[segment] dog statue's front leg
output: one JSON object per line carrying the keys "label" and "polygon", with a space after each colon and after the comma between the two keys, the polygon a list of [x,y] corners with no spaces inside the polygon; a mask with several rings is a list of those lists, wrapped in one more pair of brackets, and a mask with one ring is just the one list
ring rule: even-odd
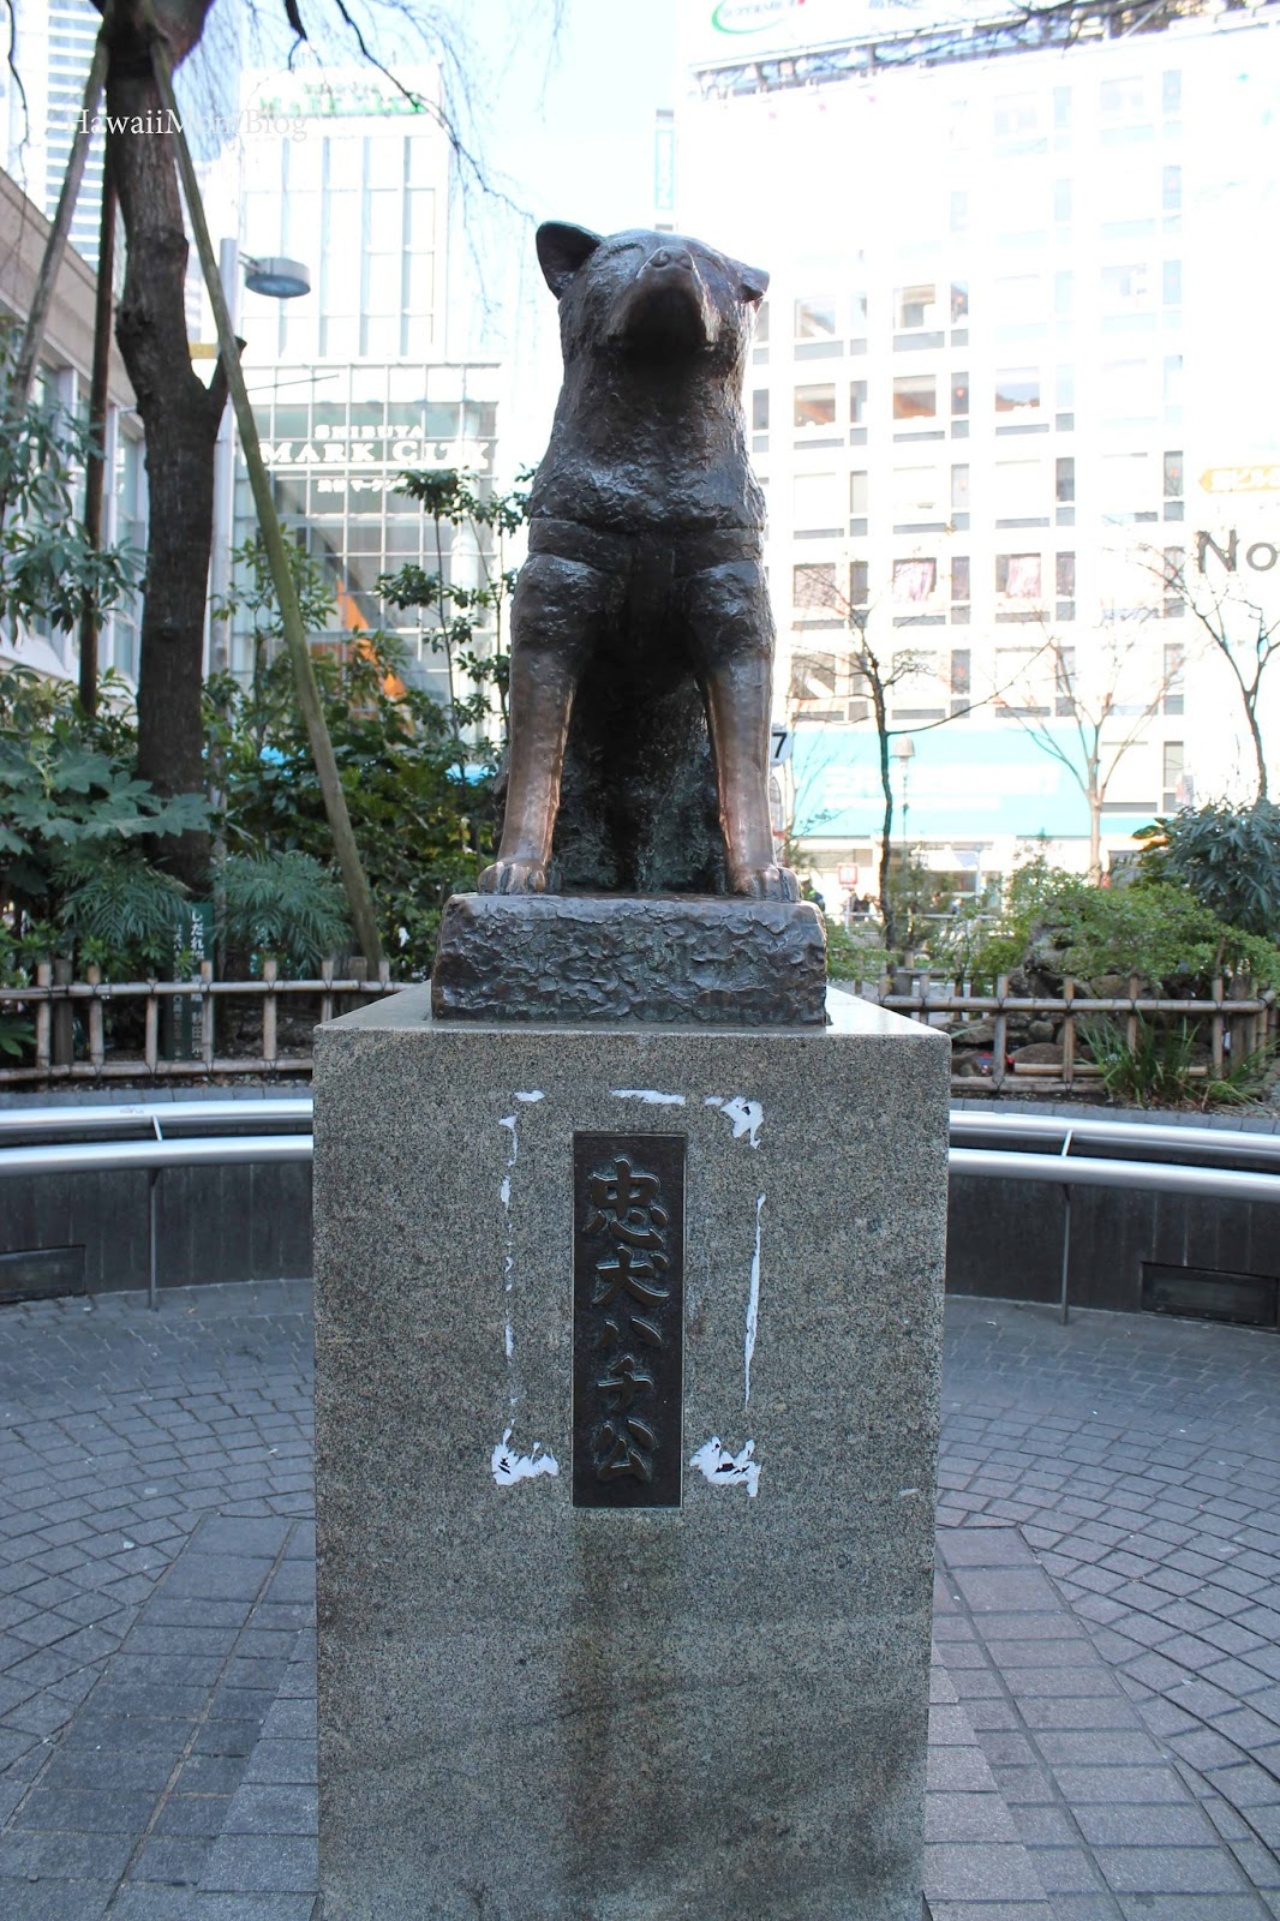
{"label": "dog statue's front leg", "polygon": [[745,560],[701,571],[690,578],[685,592],[699,680],[703,688],[716,771],[719,805],[730,885],[734,893],[767,899],[796,900],[799,890],[793,873],[775,861],[768,801],[768,758],[773,632],[762,568],[758,562]]}
{"label": "dog statue's front leg", "polygon": [[508,772],[504,826],[498,859],[479,875],[478,890],[491,893],[534,893],[546,890],[573,699],[605,599],[608,582],[591,568],[547,554],[533,554],[522,567],[513,601]]}

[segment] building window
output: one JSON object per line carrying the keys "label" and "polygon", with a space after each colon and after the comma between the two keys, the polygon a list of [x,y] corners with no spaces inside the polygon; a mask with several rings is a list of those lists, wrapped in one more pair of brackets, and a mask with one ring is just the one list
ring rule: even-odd
{"label": "building window", "polygon": [[998,691],[995,708],[996,717],[1046,717],[1051,713],[1055,682],[1055,664],[1043,648],[1021,647],[1010,648],[1003,647],[995,649],[995,674]]}
{"label": "building window", "polygon": [[1185,774],[1185,744],[1181,741],[1167,741],[1163,744],[1162,759],[1162,813],[1172,814],[1180,804],[1180,790]]}
{"label": "building window", "polygon": [[968,556],[953,556],[951,563],[951,600],[956,603],[964,603],[970,601],[970,560]]}
{"label": "building window", "polygon": [[998,594],[1007,599],[1038,602],[1041,598],[1041,557],[1038,553],[1000,555],[996,556],[996,585]]}
{"label": "building window", "polygon": [[1074,304],[1074,273],[1069,270],[1055,272],[1054,281],[1054,302],[1055,314],[1060,317],[1066,317],[1072,313]]}
{"label": "building window", "polygon": [[1054,214],[1056,222],[1067,223],[1072,219],[1072,183],[1070,179],[1059,179],[1054,182]]}
{"label": "building window", "polygon": [[916,604],[929,601],[935,593],[937,580],[937,558],[913,558],[895,561],[893,565],[893,600],[901,604]]}
{"label": "building window", "polygon": [[911,285],[894,289],[894,330],[903,331],[935,328],[940,320],[936,286],[932,283]]}
{"label": "building window", "polygon": [[1181,716],[1184,712],[1184,683],[1185,649],[1181,643],[1165,644],[1163,651],[1163,712],[1169,716]]}
{"label": "building window", "polygon": [[965,649],[951,649],[950,662],[950,691],[952,698],[952,711],[967,704],[971,696],[972,681],[971,670],[971,650]]}
{"label": "building window", "polygon": [[1055,497],[1058,504],[1070,504],[1075,502],[1075,458],[1070,456],[1056,458],[1055,469]]}
{"label": "building window", "polygon": [[1163,477],[1163,491],[1165,500],[1183,498],[1184,481],[1183,454],[1179,449],[1164,452],[1162,465]]}
{"label": "building window", "polygon": [[1167,115],[1174,115],[1181,111],[1181,73],[1177,70],[1167,70],[1162,76],[1162,102],[1163,112]]}
{"label": "building window", "polygon": [[868,383],[864,379],[850,382],[850,423],[856,426],[865,426],[867,418],[868,396]]}
{"label": "building window", "polygon": [[957,514],[968,515],[970,508],[970,468],[968,464],[956,464],[951,467],[951,510],[953,516]]}
{"label": "building window", "polygon": [[1163,167],[1162,178],[1162,208],[1166,215],[1180,213],[1182,208],[1182,169],[1180,165],[1171,165]]}
{"label": "building window", "polygon": [[832,426],[835,421],[835,384],[797,386],[794,391],[794,424],[797,429]]}
{"label": "building window", "polygon": [[794,312],[794,329],[797,340],[834,338],[837,331],[837,304],[834,300],[820,299],[802,299],[796,301]]}
{"label": "building window", "polygon": [[1183,395],[1183,359],[1181,354],[1165,357],[1163,368],[1163,395],[1167,421],[1171,424],[1180,421]]}
{"label": "building window", "polygon": [[838,597],[835,562],[798,564],[793,567],[793,605],[797,612],[829,611],[838,607]]}
{"label": "building window", "polygon": [[1043,520],[1047,525],[1048,511],[1048,466],[1043,458],[996,460],[993,476],[993,510],[997,522]]}
{"label": "building window", "polygon": [[936,376],[930,375],[897,376],[893,382],[893,412],[895,420],[909,420],[935,417],[937,411]]}
{"label": "building window", "polygon": [[1071,717],[1075,710],[1076,649],[1072,647],[1056,647],[1053,652],[1054,708],[1057,717]]}
{"label": "building window", "polygon": [[1163,617],[1168,618],[1179,618],[1185,613],[1185,602],[1182,591],[1185,563],[1185,550],[1177,545],[1163,549]]}
{"label": "building window", "polygon": [[1182,303],[1182,264],[1180,260],[1165,260],[1163,267],[1163,304],[1167,307],[1179,307]]}
{"label": "building window", "polygon": [[758,345],[767,345],[769,340],[770,302],[766,299],[761,302],[756,312],[755,335],[755,340]]}
{"label": "building window", "polygon": [[953,417],[967,416],[969,412],[969,378],[967,373],[952,373],[951,382],[951,413]]}
{"label": "building window", "polygon": [[994,133],[998,143],[1021,142],[1032,139],[1041,133],[1044,113],[1044,102],[1039,94],[1026,92],[998,96],[995,103],[994,116]]}
{"label": "building window", "polygon": [[1074,598],[1076,587],[1076,556],[1074,552],[1060,552],[1056,557],[1055,573],[1056,585],[1056,592],[1059,598],[1070,599]]}
{"label": "building window", "polygon": [[768,389],[753,390],[752,399],[752,427],[754,432],[767,432],[769,428],[770,406],[770,394]]}
{"label": "building window", "polygon": [[1152,276],[1147,262],[1105,265],[1101,270],[1101,292],[1103,310],[1110,312],[1126,312],[1150,306],[1153,292]]}
{"label": "building window", "polygon": [[793,486],[794,525],[797,532],[827,531],[838,535],[841,519],[839,478],[835,473],[795,475]]}
{"label": "building window", "polygon": [[953,190],[950,196],[950,231],[954,234],[962,234],[967,231],[969,220],[969,197],[967,191]]}
{"label": "building window", "polygon": [[850,566],[850,602],[853,607],[865,607],[869,600],[869,563],[864,560],[854,560]]}
{"label": "building window", "polygon": [[855,471],[850,473],[849,510],[852,515],[865,516],[869,511],[869,495],[868,474],[864,471]]}
{"label": "building window", "polygon": [[1104,127],[1130,127],[1145,123],[1151,117],[1146,79],[1141,74],[1102,80],[1100,86],[1100,112]]}
{"label": "building window", "polygon": [[935,462],[905,466],[897,466],[893,469],[891,503],[894,520],[913,525],[924,522],[941,523],[945,517],[943,502],[944,479],[942,470]]}
{"label": "building window", "polygon": [[995,385],[995,408],[998,413],[1018,412],[1039,410],[1041,402],[1040,370],[1033,368],[1011,368],[997,371]]}

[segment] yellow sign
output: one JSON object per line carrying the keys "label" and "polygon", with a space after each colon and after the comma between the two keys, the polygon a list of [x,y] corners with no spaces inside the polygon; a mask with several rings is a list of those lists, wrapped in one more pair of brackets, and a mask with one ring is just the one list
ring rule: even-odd
{"label": "yellow sign", "polygon": [[1199,477],[1199,485],[1209,494],[1229,494],[1255,492],[1280,491],[1280,463],[1246,466],[1220,467],[1206,469]]}

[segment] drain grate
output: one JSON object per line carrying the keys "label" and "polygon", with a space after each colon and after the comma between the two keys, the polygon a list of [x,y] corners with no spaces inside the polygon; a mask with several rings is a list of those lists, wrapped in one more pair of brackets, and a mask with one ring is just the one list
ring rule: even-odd
{"label": "drain grate", "polygon": [[1143,1264],[1142,1306],[1145,1311],[1266,1328],[1280,1327],[1280,1282],[1278,1278],[1147,1262]]}
{"label": "drain grate", "polygon": [[21,1301],[83,1294],[87,1291],[85,1272],[85,1249],[82,1245],[22,1250],[0,1254],[0,1304],[11,1304]]}

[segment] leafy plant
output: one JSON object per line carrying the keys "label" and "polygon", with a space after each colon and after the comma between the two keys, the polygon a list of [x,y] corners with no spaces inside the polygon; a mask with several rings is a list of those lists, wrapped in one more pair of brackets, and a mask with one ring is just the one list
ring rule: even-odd
{"label": "leafy plant", "polygon": [[1082,1035],[1101,1074],[1103,1084],[1112,1099],[1142,1108],[1183,1106],[1191,1096],[1196,1077],[1192,1074],[1196,1051],[1196,1035],[1187,1018],[1174,1025],[1160,1025],[1139,1016],[1134,1047],[1130,1049],[1125,1028],[1114,1020],[1100,1018],[1081,1023]]}
{"label": "leafy plant", "polygon": [[[144,557],[132,547],[94,547],[76,511],[77,482],[95,445],[87,428],[65,409],[36,402],[28,404],[0,438],[0,499],[5,507],[0,534],[0,618],[21,627],[45,623],[68,632],[77,626],[87,607],[98,618],[141,584]],[[16,326],[11,320],[0,323],[0,393],[7,389],[16,350]]]}
{"label": "leafy plant", "polygon": [[1280,949],[1272,942],[1220,918],[1178,881],[1145,877],[1125,888],[1102,888],[1036,860],[1011,879],[1002,915],[974,957],[974,974],[985,981],[1027,966],[1044,973],[1093,982],[1107,976],[1136,974],[1158,987],[1205,994],[1217,975],[1247,976],[1260,988],[1280,983]]}
{"label": "leafy plant", "polygon": [[149,865],[139,852],[132,849],[121,856],[105,861],[82,855],[67,862],[60,876],[66,886],[59,917],[79,944],[81,961],[95,961],[109,973],[133,974],[135,958],[153,969],[165,969],[173,960],[174,946],[185,925],[188,891],[179,881]]}
{"label": "leafy plant", "polygon": [[[456,732],[491,725],[495,698],[502,733],[506,732],[509,677],[509,646],[505,631],[507,608],[515,586],[516,570],[507,564],[506,542],[525,521],[528,495],[523,474],[509,493],[478,491],[468,475],[452,470],[402,473],[398,490],[419,501],[433,525],[436,563],[434,572],[412,564],[379,579],[379,591],[397,608],[417,607],[431,617],[422,630],[432,650],[444,656],[449,688],[449,717]],[[482,577],[479,584],[469,588],[453,580],[451,564],[459,533],[465,530],[472,535]],[[472,687],[469,695],[460,691],[459,676]],[[446,526],[452,530],[447,553],[444,532]]]}
{"label": "leafy plant", "polygon": [[133,775],[111,738],[117,723],[100,727],[84,718],[70,684],[43,681],[26,668],[0,670],[0,898],[10,901],[17,932],[31,919],[59,920],[62,898],[83,879],[85,857],[110,861],[142,837],[169,836],[202,828],[208,817],[200,796],[163,797]]}
{"label": "leafy plant", "polygon": [[273,853],[232,855],[223,865],[220,880],[225,939],[239,949],[281,957],[289,968],[302,975],[315,970],[321,961],[350,938],[344,893],[333,877],[313,856],[294,848]]}
{"label": "leafy plant", "polygon": [[1255,935],[1275,941],[1280,935],[1280,804],[1261,798],[1248,807],[1235,807],[1220,801],[1162,818],[1145,831],[1144,867],[1151,876],[1182,881],[1201,904],[1224,921]]}

